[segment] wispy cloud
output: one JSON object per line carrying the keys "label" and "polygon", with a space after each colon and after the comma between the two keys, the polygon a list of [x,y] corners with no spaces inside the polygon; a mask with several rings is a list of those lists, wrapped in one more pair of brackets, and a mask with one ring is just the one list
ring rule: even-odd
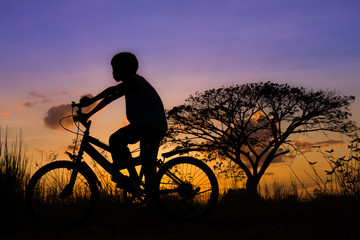
{"label": "wispy cloud", "polygon": [[22,102],[19,106],[18,104],[18,108],[31,108],[35,106],[38,102],[39,101],[28,101],[23,103]]}
{"label": "wispy cloud", "polygon": [[[299,151],[312,152],[314,148],[325,147],[335,146],[339,145],[344,144],[344,142],[339,140],[330,140],[314,142],[304,141],[300,139],[298,139],[294,144],[295,148]],[[277,163],[282,163],[287,161],[292,160],[296,157],[296,153],[294,152],[290,152],[290,153],[283,155],[280,156],[276,158],[272,161],[272,164]]]}
{"label": "wispy cloud", "polygon": [[4,111],[0,113],[2,114],[0,115],[6,116],[11,114],[10,111]]}
{"label": "wispy cloud", "polygon": [[327,147],[331,146],[340,145],[344,143],[343,141],[337,140],[331,140],[321,141],[315,142],[303,141],[300,139],[299,139],[294,144],[297,149],[301,151],[306,151],[311,152],[314,148],[319,147]]}
{"label": "wispy cloud", "polygon": [[78,93],[72,92],[59,92],[50,94],[46,94],[33,91],[29,91],[28,95],[30,99],[22,103],[17,106],[19,108],[32,108],[36,106],[37,104],[42,103],[47,103],[53,101],[58,97],[62,96],[73,95],[75,94],[78,95]]}
{"label": "wispy cloud", "polygon": [[31,91],[31,92],[28,93],[29,97],[30,95],[30,99],[18,105],[17,108],[32,108],[36,106],[39,102],[46,102],[50,101],[48,97],[44,94],[42,94]]}
{"label": "wispy cloud", "polygon": [[30,93],[29,91],[29,95],[33,97],[43,99],[47,98],[48,97],[44,94],[39,93],[31,91]]}
{"label": "wispy cloud", "polygon": [[286,162],[290,160],[293,160],[296,156],[296,154],[295,154],[291,152],[292,153],[284,154],[286,155],[281,155],[275,158],[271,163],[272,164],[282,163]]}

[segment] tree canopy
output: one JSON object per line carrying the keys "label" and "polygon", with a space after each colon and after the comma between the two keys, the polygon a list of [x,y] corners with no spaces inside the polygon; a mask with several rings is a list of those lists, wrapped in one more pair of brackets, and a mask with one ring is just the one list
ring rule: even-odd
{"label": "tree canopy", "polygon": [[341,96],[337,91],[321,90],[311,90],[301,87],[296,87],[285,84],[280,84],[269,82],[260,82],[212,89],[190,96],[183,105],[175,107],[168,112],[168,116],[171,126],[168,141],[182,147],[197,149],[201,149],[208,153],[215,153],[232,161],[239,165],[247,177],[247,189],[255,193],[260,179],[264,174],[271,162],[288,152],[289,137],[294,134],[301,133],[308,133],[322,131],[338,132],[348,134],[357,130],[356,123],[350,120],[351,114],[349,106],[356,98],[352,96]]}

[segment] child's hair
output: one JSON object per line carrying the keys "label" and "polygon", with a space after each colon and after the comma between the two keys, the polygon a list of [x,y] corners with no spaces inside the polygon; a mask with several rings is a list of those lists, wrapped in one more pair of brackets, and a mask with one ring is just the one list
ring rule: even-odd
{"label": "child's hair", "polygon": [[130,74],[136,74],[136,73],[138,69],[138,61],[135,55],[129,52],[120,52],[113,57],[111,61],[111,65],[117,67],[115,66],[120,66]]}

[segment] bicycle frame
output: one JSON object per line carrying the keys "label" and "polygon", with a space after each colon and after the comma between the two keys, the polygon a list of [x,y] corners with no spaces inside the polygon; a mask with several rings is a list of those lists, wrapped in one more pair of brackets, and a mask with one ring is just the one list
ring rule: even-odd
{"label": "bicycle frame", "polygon": [[[84,132],[82,140],[77,154],[73,154],[69,153],[68,154],[73,160],[76,164],[87,164],[83,161],[83,153],[87,153],[90,157],[110,174],[112,175],[113,179],[117,181],[117,182],[121,182],[121,178],[125,176],[114,168],[111,162],[108,161],[92,144],[110,153],[110,147],[96,138],[90,136],[89,130],[91,125],[91,121],[89,121],[81,124],[86,128]],[[72,186],[75,181],[77,173],[78,172],[74,171],[71,176],[69,185]],[[137,161],[137,165],[141,165],[141,161]],[[142,168],[140,171],[142,175]]]}
{"label": "bicycle frame", "polygon": [[[77,164],[86,164],[86,162],[82,161],[84,152],[88,154],[91,158],[107,171],[116,181],[121,183],[121,179],[124,175],[114,168],[112,164],[100,153],[92,146],[92,144],[110,153],[110,147],[96,138],[90,136],[89,130],[91,125],[91,121],[87,121],[89,122],[82,123],[86,129],[84,132],[83,136],[78,153],[79,154],[73,154],[67,153],[73,160]],[[171,172],[167,172],[167,174],[171,179],[179,184],[179,185],[185,183]],[[134,166],[142,166],[143,161],[142,157],[137,157],[132,160],[133,167]],[[74,185],[77,174],[74,170],[70,179],[70,183],[68,185],[70,189]],[[141,180],[144,175],[143,168],[141,167],[139,176]],[[161,162],[157,160],[157,167],[161,167]],[[177,191],[175,189],[171,191]]]}
{"label": "bicycle frame", "polygon": [[[121,184],[124,177],[122,173],[113,167],[112,163],[107,160],[104,156],[95,149],[92,145],[94,145],[110,153],[110,147],[106,144],[95,138],[90,135],[90,131],[91,121],[83,122],[79,121],[85,128],[80,146],[77,154],[73,154],[66,152],[69,156],[74,162],[76,164],[85,164],[88,166],[86,162],[82,161],[84,152],[88,154],[91,158],[107,171],[112,177],[114,181]],[[63,191],[64,196],[71,193],[77,176],[77,172],[78,171],[74,170],[71,175],[70,181]],[[140,165],[141,167],[139,174],[140,181],[144,176],[143,163],[144,159],[140,156],[132,159],[131,163],[134,167]],[[182,180],[170,172],[167,172],[166,175],[179,185],[184,184]],[[81,107],[73,102],[71,107],[78,107],[77,114],[81,116],[82,112]],[[164,158],[172,156],[178,153],[174,152],[170,153],[163,154]],[[156,166],[160,168],[163,162],[157,161]],[[176,189],[173,190],[175,193]]]}

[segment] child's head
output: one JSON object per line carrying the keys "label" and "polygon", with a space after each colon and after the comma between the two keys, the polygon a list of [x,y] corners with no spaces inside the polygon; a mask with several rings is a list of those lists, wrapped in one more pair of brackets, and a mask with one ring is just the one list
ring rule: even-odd
{"label": "child's head", "polygon": [[123,80],[130,76],[135,75],[138,69],[138,61],[135,55],[129,52],[122,52],[117,54],[112,58],[111,63],[113,70],[113,76],[116,81],[117,81]]}

